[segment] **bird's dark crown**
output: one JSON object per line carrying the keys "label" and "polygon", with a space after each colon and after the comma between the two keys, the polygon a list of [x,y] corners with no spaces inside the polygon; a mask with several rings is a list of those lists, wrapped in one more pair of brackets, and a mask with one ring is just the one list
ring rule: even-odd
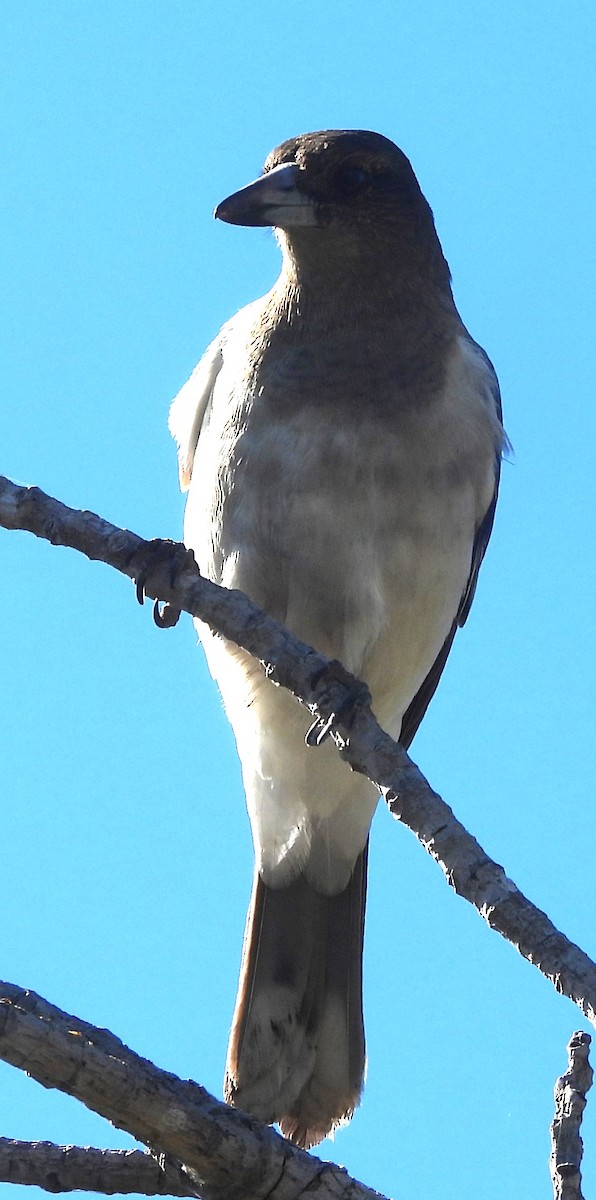
{"label": "bird's dark crown", "polygon": [[397,203],[419,205],[424,203],[419,186],[409,160],[394,143],[382,135],[371,131],[357,130],[326,130],[299,135],[285,141],[269,154],[264,165],[265,174],[283,163],[295,163],[299,170],[297,186],[311,197],[318,206],[346,206],[353,210],[380,204],[386,207]]}

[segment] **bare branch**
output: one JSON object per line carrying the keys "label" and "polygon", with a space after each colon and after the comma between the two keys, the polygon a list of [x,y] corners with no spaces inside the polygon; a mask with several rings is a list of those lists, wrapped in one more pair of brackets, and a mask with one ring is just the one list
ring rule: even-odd
{"label": "bare branch", "polygon": [[[343,669],[300,641],[273,619],[265,615],[240,592],[228,592],[198,575],[186,554],[173,582],[168,571],[158,565],[145,582],[145,593],[195,615],[259,659],[271,681],[289,689],[324,723],[331,723],[332,734],[340,753],[352,768],[371,778],[383,792],[393,815],[406,824],[441,866],[451,886],[477,908],[488,924],[518,948],[519,952],[552,981],[557,991],[573,1000],[592,1023],[596,1018],[596,964],[578,947],[569,941],[521,892],[456,819],[452,811],[433,790],[403,749],[380,728],[367,704],[349,705],[354,681]],[[34,488],[22,488],[0,476],[0,524],[9,529],[23,529],[107,563],[132,578],[137,577],[144,550],[150,555],[152,544],[89,513],[74,511]],[[334,717],[345,710],[349,716]]]}
{"label": "bare branch", "polygon": [[590,1035],[582,1031],[577,1031],[572,1036],[567,1048],[568,1054],[568,1071],[557,1079],[554,1090],[555,1114],[551,1127],[551,1142],[550,1169],[553,1188],[554,1200],[582,1200],[580,1169],[583,1151],[580,1129],[586,1102],[586,1095],[593,1083],[593,1071],[589,1062]]}
{"label": "bare branch", "polygon": [[0,984],[0,1057],[31,1075],[44,1086],[68,1093],[153,1150],[179,1162],[193,1190],[205,1200],[298,1200],[308,1191],[308,1200],[383,1200],[378,1194],[353,1180],[342,1168],[326,1163],[293,1146],[274,1131],[243,1112],[226,1107],[193,1081],[184,1081],[139,1057],[107,1030],[101,1030],[61,1011],[34,993],[8,984]]}
{"label": "bare branch", "polygon": [[135,1193],[145,1195],[171,1195],[181,1197],[196,1196],[196,1191],[180,1171],[176,1179],[174,1171],[167,1172],[155,1156],[139,1150],[117,1151],[89,1147],[61,1146],[48,1142],[24,1142],[0,1137],[0,1182],[36,1186],[53,1193],[65,1192],[77,1190],[98,1192],[106,1195]]}

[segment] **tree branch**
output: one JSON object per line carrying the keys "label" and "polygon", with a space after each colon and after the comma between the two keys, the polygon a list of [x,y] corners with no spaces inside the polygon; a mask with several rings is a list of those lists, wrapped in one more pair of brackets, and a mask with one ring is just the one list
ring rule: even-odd
{"label": "tree branch", "polygon": [[[243,593],[223,589],[200,576],[182,546],[181,556],[174,583],[169,570],[158,562],[146,579],[144,589],[148,597],[158,598],[207,622],[214,629],[255,656],[271,681],[288,689],[324,724],[331,723],[332,734],[342,758],[355,770],[368,776],[382,791],[392,814],[409,827],[429,854],[440,864],[453,890],[473,904],[490,926],[508,940],[552,982],[557,991],[575,1002],[589,1021],[596,1021],[596,964],[577,946],[568,940],[521,892],[456,819],[452,811],[433,790],[406,752],[381,729],[367,704],[349,705],[354,681],[342,668],[299,640],[275,620],[261,612]],[[149,561],[153,544],[90,513],[73,510],[34,488],[20,487],[0,476],[0,524],[6,528],[27,530],[57,545],[68,546],[109,565],[131,578],[137,578],[145,553]],[[334,717],[347,709],[350,717]]]}
{"label": "tree branch", "polygon": [[583,1153],[583,1147],[580,1130],[587,1094],[593,1083],[593,1071],[589,1062],[590,1035],[580,1030],[573,1034],[567,1048],[568,1054],[568,1071],[557,1079],[554,1090],[555,1114],[550,1130],[551,1138],[550,1172],[553,1185],[554,1200],[582,1200],[580,1167]]}
{"label": "tree branch", "polygon": [[292,1145],[274,1131],[243,1112],[226,1107],[193,1081],[183,1081],[135,1054],[107,1030],[101,1030],[61,1011],[34,993],[5,983],[0,984],[0,1057],[31,1075],[45,1087],[56,1088],[74,1097],[153,1150],[179,1163],[193,1193],[207,1200],[299,1200],[308,1193],[308,1200],[384,1200],[379,1194],[354,1181],[342,1168],[326,1163]]}
{"label": "tree branch", "polygon": [[170,1195],[181,1197],[196,1196],[196,1191],[181,1172],[167,1171],[153,1154],[137,1150],[120,1151],[74,1146],[61,1146],[48,1142],[24,1142],[0,1137],[0,1182],[36,1186],[53,1193],[78,1190],[98,1192],[105,1195],[121,1194]]}

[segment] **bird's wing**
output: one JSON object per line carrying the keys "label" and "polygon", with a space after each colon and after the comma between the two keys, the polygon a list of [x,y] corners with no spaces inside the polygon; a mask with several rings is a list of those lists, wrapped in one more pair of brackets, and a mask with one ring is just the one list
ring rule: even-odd
{"label": "bird's wing", "polygon": [[244,307],[220,329],[218,334],[208,347],[189,378],[171,404],[168,423],[169,430],[177,445],[178,451],[180,486],[183,493],[189,490],[195,455],[199,438],[225,357],[228,366],[233,356],[238,354],[238,347],[245,348],[249,331],[255,317],[262,307],[262,300],[257,300]]}
{"label": "bird's wing", "polygon": [[[472,550],[470,574],[453,624],[439,654],[417,693],[404,714],[399,741],[405,749],[409,747],[425,714],[437,687],[448,657],[457,629],[463,626],[468,617],[476,589],[479,571],[491,536],[494,520],[499,487],[502,455],[510,446],[503,432],[503,446],[495,456],[495,468],[494,491],[491,501],[477,528]],[[497,377],[489,358],[481,347],[473,343],[486,368],[486,377],[498,421],[502,426],[502,408],[500,390]]]}
{"label": "bird's wing", "polygon": [[[491,502],[477,529],[473,547],[470,576],[460,604],[455,624],[461,628],[467,619],[475,593],[479,570],[489,542],[493,526],[499,487],[502,454],[507,452],[509,444],[505,434],[503,432],[503,443],[495,457],[495,486]],[[481,347],[474,343],[475,348],[487,368],[487,379],[495,410],[499,423],[502,428],[502,407],[499,383],[491,361]]]}
{"label": "bird's wing", "polygon": [[208,348],[189,378],[175,398],[171,405],[168,424],[170,432],[176,441],[178,452],[180,487],[183,492],[187,491],[190,484],[195,453],[202,424],[209,401],[212,395],[216,379],[223,363],[222,347],[224,330],[222,330]]}

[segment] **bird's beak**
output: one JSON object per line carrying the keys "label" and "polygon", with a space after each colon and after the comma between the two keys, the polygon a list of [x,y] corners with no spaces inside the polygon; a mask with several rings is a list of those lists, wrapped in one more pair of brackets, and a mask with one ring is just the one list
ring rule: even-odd
{"label": "bird's beak", "polygon": [[246,226],[273,226],[283,229],[298,226],[314,226],[318,224],[314,204],[305,193],[298,189],[298,168],[292,163],[284,163],[276,167],[242,189],[223,200],[214,210],[214,217],[228,223]]}

